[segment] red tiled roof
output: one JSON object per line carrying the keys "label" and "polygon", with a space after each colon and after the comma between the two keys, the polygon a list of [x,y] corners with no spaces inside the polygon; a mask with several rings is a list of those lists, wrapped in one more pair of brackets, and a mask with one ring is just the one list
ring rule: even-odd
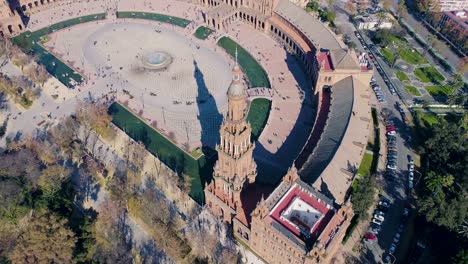
{"label": "red tiled roof", "polygon": [[324,69],[323,67],[323,70],[327,71],[331,71],[333,70],[331,66],[330,59],[329,55],[328,54],[324,52],[320,52],[319,54],[318,52],[317,59],[319,67],[321,67],[323,62]]}

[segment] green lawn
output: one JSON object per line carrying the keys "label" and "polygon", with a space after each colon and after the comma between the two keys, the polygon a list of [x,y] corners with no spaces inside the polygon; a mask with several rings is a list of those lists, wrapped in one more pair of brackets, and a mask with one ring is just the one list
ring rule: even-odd
{"label": "green lawn", "polygon": [[435,125],[439,124],[439,120],[438,116],[434,113],[432,112],[416,111],[417,115],[416,115],[419,120],[420,124],[421,124],[425,127],[431,127],[434,125]]}
{"label": "green lawn", "polygon": [[110,105],[109,111],[112,116],[112,122],[118,127],[124,131],[135,140],[143,142],[147,149],[161,160],[165,164],[180,175],[185,174],[190,175],[192,179],[192,186],[190,196],[200,203],[204,203],[203,185],[208,181],[212,174],[213,163],[212,161],[216,159],[207,160],[205,155],[196,160],[154,129],[145,123],[125,108],[117,103]]}
{"label": "green lawn", "polygon": [[360,165],[358,169],[357,173],[362,176],[366,176],[366,175],[370,174],[371,166],[372,164],[373,154],[369,153],[366,152],[363,157]]}
{"label": "green lawn", "polygon": [[402,59],[408,63],[414,65],[423,64],[427,63],[427,60],[417,51],[406,47],[404,48],[399,49],[399,54],[401,58]]}
{"label": "green lawn", "polygon": [[437,69],[431,66],[432,67],[427,67],[419,68],[415,69],[414,72],[415,76],[422,82],[427,83],[432,83],[437,84],[442,82],[446,79],[437,71]]}
{"label": "green lawn", "polygon": [[404,72],[399,71],[395,73],[397,74],[396,75],[399,80],[403,82],[411,80],[409,78]]}
{"label": "green lawn", "polygon": [[234,59],[237,46],[238,54],[238,62],[240,66],[246,75],[251,87],[264,87],[271,88],[267,74],[257,61],[243,48],[231,39],[227,37],[223,37],[218,41],[218,45],[225,49]]}
{"label": "green lawn", "polygon": [[25,52],[37,56],[37,62],[44,65],[49,73],[56,78],[62,83],[68,87],[72,87],[83,80],[82,76],[60,60],[39,45],[40,41],[45,39],[47,35],[58,30],[76,25],[82,23],[104,19],[106,14],[104,13],[98,14],[90,15],[72,19],[60,22],[33,32],[27,31],[12,39],[13,43],[17,45]]}
{"label": "green lawn", "polygon": [[435,86],[426,86],[425,89],[433,96],[447,96],[453,93],[454,92],[452,87],[449,85],[437,85]]}
{"label": "green lawn", "polygon": [[392,64],[394,59],[394,55],[392,51],[388,48],[382,48],[380,51],[382,55],[385,59],[388,62],[386,63]]}
{"label": "green lawn", "polygon": [[421,94],[418,89],[414,86],[407,85],[403,87],[405,88],[405,90],[411,94],[415,96],[421,96]]}
{"label": "green lawn", "polygon": [[257,98],[252,101],[250,108],[248,113],[247,120],[251,125],[252,129],[252,140],[255,141],[258,139],[263,129],[267,122],[271,107],[271,102],[267,99],[261,98]]}
{"label": "green lawn", "polygon": [[158,21],[160,22],[172,24],[177,26],[185,28],[192,21],[181,18],[166,15],[154,13],[138,12],[134,12],[127,11],[123,12],[117,12],[117,18],[131,18],[142,19]]}
{"label": "green lawn", "polygon": [[203,26],[201,26],[195,31],[194,36],[196,37],[203,40],[207,38],[208,36],[214,32],[215,31],[211,29]]}

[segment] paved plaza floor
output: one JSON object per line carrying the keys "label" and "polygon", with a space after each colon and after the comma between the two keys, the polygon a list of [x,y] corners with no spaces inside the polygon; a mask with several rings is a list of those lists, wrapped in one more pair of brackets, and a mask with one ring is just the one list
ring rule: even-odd
{"label": "paved plaza floor", "polygon": [[[226,93],[231,81],[231,67],[223,56],[193,41],[172,29],[136,20],[132,21],[119,21],[115,22],[111,21],[78,25],[70,30],[60,31],[52,34],[50,42],[44,44],[69,63],[71,62],[84,73],[87,79],[85,87],[91,91],[99,87],[110,92],[115,91],[119,102],[128,102],[128,107],[136,113],[142,113],[143,118],[150,124],[156,121],[160,130],[175,133],[176,141],[181,144],[188,143],[191,149],[201,144],[214,146],[218,140],[218,132],[222,117],[220,113],[227,109],[227,98]],[[165,69],[155,70],[145,68],[145,62],[153,53],[163,51],[171,57],[172,61]],[[202,132],[207,136],[202,139]]]}

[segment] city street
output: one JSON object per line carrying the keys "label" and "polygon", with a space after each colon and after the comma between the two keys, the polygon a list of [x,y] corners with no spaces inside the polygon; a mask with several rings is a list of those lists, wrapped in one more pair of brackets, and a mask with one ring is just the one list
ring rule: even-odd
{"label": "city street", "polygon": [[[401,102],[400,98],[396,95],[392,95],[385,81],[383,76],[377,70],[374,63],[374,66],[376,83],[380,86],[386,100],[386,103],[379,103],[376,98],[372,95],[372,101],[380,113],[383,108],[389,109],[389,119],[392,120],[396,129],[397,147],[398,153],[396,173],[398,177],[393,181],[387,180],[384,176],[385,171],[377,171],[377,183],[383,190],[386,196],[392,203],[382,225],[382,230],[377,236],[377,241],[366,243],[367,248],[372,252],[365,254],[369,263],[384,263],[384,260],[387,255],[401,221],[403,209],[408,202],[408,179],[407,175],[408,169],[408,158],[412,153],[409,143],[411,133],[408,127],[403,120],[401,115],[396,106],[397,102]],[[365,51],[369,53],[368,45],[364,46],[354,33],[356,29],[349,21],[348,16],[342,12],[337,12],[337,22],[343,30],[343,34],[347,34],[351,39],[357,45],[356,49],[359,51]],[[379,154],[386,156],[385,138],[382,138],[381,153]],[[380,126],[380,130],[385,129],[385,124],[382,115],[379,116]],[[396,264],[398,260],[390,256],[391,264],[394,260]],[[410,113],[406,110],[406,116],[410,118]],[[392,255],[398,255],[398,246],[396,252]],[[389,70],[384,68],[384,71]],[[370,92],[375,95],[373,91]]]}

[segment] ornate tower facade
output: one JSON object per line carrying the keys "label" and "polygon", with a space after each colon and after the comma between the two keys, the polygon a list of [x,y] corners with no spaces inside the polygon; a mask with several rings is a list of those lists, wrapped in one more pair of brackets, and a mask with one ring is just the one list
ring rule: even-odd
{"label": "ornate tower facade", "polygon": [[222,219],[230,223],[238,212],[242,210],[241,201],[241,191],[249,184],[254,183],[257,173],[256,164],[252,157],[254,148],[255,147],[250,138],[251,134],[251,126],[246,122],[247,106],[245,90],[242,81],[240,68],[236,65],[233,70],[233,79],[228,90],[228,110],[220,129],[220,142],[216,147],[218,154],[218,160],[214,166],[213,180],[205,189],[206,204],[210,207],[213,213]]}

